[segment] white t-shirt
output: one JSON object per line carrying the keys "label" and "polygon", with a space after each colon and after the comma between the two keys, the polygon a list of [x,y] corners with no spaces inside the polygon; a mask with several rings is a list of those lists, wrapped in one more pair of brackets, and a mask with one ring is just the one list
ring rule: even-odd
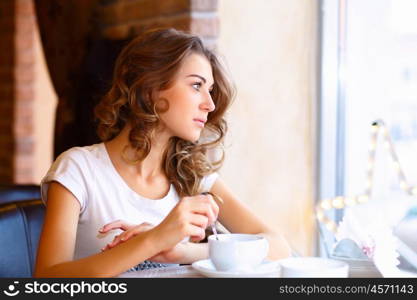
{"label": "white t-shirt", "polygon": [[[168,194],[161,199],[155,200],[141,196],[131,189],[119,174],[113,165],[104,144],[100,143],[84,147],[74,147],[61,154],[52,165],[41,183],[42,199],[46,205],[49,182],[56,181],[66,187],[76,198],[80,202],[81,210],[78,223],[75,248],[74,260],[99,253],[104,246],[112,241],[115,235],[120,233],[120,230],[113,230],[105,234],[99,234],[99,230],[103,225],[119,219],[135,224],[147,222],[156,226],[164,219],[179,201],[179,197],[172,183]],[[202,185],[203,191],[209,191],[218,177],[216,172],[203,178]]]}

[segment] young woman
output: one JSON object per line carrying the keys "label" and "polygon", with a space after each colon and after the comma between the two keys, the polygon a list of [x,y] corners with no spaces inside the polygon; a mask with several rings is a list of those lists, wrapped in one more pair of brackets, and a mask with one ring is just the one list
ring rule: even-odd
{"label": "young woman", "polygon": [[97,107],[96,112],[99,122],[98,132],[104,143],[83,147],[74,147],[60,155],[51,167],[41,184],[42,198],[48,204],[37,257],[35,277],[113,277],[147,261],[162,263],[186,264],[208,257],[208,243],[194,243],[205,238],[205,229],[217,220],[232,232],[262,234],[270,241],[269,259],[277,259],[289,256],[290,250],[285,240],[269,228],[235,197],[218,176],[217,172],[223,160],[214,161],[209,159],[208,150],[220,148],[227,128],[223,117],[232,99],[233,90],[218,60],[213,52],[205,48],[198,37],[172,29],[160,29],[146,32],[132,41],[123,49],[116,62],[113,83],[110,90]]}

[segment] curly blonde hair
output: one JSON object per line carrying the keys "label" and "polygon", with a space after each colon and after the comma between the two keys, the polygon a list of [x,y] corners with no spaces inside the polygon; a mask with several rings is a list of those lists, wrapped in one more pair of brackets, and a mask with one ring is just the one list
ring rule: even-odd
{"label": "curly blonde hair", "polygon": [[[132,40],[121,52],[116,60],[112,86],[94,110],[98,121],[98,134],[102,141],[108,141],[117,136],[127,123],[132,124],[129,139],[130,146],[135,150],[136,156],[135,162],[140,162],[148,155],[151,149],[151,142],[160,121],[156,107],[156,92],[167,89],[172,85],[175,76],[185,58],[192,53],[200,54],[207,58],[211,66],[215,83],[211,94],[216,109],[209,113],[207,121],[199,140],[195,142],[187,141],[178,137],[171,137],[163,157],[163,169],[170,182],[174,185],[179,196],[191,196],[201,193],[201,182],[203,177],[219,170],[224,160],[223,140],[227,131],[227,123],[223,116],[234,98],[234,87],[227,77],[224,69],[213,51],[205,47],[199,37],[170,28],[168,29],[154,29],[146,32]],[[221,159],[209,159],[208,154],[209,149],[221,151]]]}

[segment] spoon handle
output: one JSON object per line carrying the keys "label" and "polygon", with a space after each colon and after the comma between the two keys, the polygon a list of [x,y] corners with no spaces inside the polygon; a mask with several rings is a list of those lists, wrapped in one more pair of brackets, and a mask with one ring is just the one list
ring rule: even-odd
{"label": "spoon handle", "polygon": [[[216,220],[211,226],[212,232],[214,233],[216,240],[219,240],[217,233],[216,226],[215,228],[215,224]],[[203,192],[202,194],[204,195],[211,194],[210,192]]]}
{"label": "spoon handle", "polygon": [[217,233],[217,231],[214,223],[213,225],[212,223],[211,228],[215,236],[216,240],[219,240]]}

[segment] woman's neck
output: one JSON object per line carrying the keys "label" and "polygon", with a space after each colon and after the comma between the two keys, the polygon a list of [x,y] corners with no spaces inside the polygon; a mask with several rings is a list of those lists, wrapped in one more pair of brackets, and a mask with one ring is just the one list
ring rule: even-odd
{"label": "woman's neck", "polygon": [[131,125],[126,125],[116,137],[110,141],[105,143],[110,156],[113,162],[114,163],[123,168],[133,175],[139,176],[146,181],[151,181],[155,178],[161,177],[161,176],[165,177],[163,166],[163,155],[169,141],[169,135],[160,132],[152,141],[151,150],[144,160],[136,164],[132,164],[126,161],[123,157],[130,159],[135,159],[135,151],[130,147],[129,138],[129,134],[131,129]]}

